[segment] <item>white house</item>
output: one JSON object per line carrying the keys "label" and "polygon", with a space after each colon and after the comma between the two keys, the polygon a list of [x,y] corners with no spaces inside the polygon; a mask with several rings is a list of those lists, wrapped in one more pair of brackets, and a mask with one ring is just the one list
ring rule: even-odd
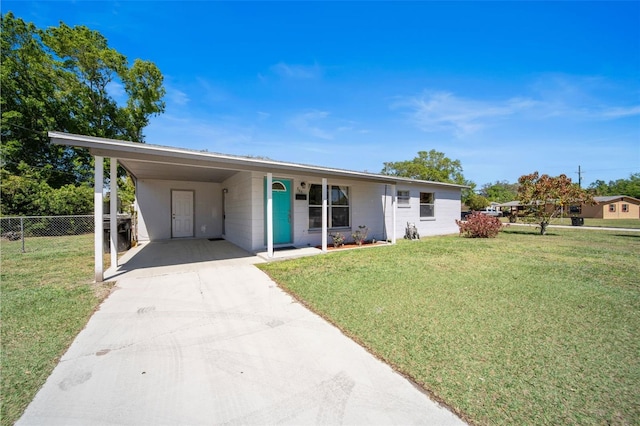
{"label": "white house", "polygon": [[[85,148],[95,157],[96,281],[102,281],[102,267],[97,265],[102,246],[102,206],[103,158],[111,158],[111,176],[115,176],[117,163],[129,172],[136,184],[136,209],[138,213],[138,242],[179,238],[223,238],[250,252],[266,251],[270,257],[278,246],[319,246],[326,252],[328,233],[340,232],[348,236],[362,225],[369,228],[369,238],[393,242],[404,235],[408,221],[416,225],[421,236],[458,233],[455,221],[460,216],[462,185],[423,181],[391,176],[220,154],[55,132],[49,132],[53,144]],[[111,206],[111,219],[116,217],[115,197],[111,197],[114,202]],[[113,245],[116,237],[114,218],[111,224]],[[112,265],[116,264],[115,250],[112,250]]]}

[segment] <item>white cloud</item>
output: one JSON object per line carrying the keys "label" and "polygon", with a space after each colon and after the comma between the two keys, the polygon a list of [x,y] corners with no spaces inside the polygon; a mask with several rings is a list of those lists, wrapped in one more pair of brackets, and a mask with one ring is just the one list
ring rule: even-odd
{"label": "white cloud", "polygon": [[562,117],[593,120],[613,120],[636,115],[640,115],[640,107],[637,103],[637,95],[630,94],[624,85],[614,83],[600,76],[577,76],[558,73],[550,73],[539,76],[531,86],[534,96],[539,99],[540,110],[536,111],[539,118],[554,117]]}
{"label": "white cloud", "polygon": [[277,75],[284,78],[299,79],[313,79],[321,77],[323,72],[322,68],[317,63],[313,65],[288,64],[283,62],[280,62],[270,67],[271,71]]}
{"label": "white cloud", "polygon": [[315,110],[298,114],[288,122],[299,131],[306,134],[319,138],[328,140],[333,139],[333,135],[327,131],[319,127],[318,122],[321,122],[329,116],[329,113],[325,111],[319,111]]}
{"label": "white cloud", "polygon": [[186,93],[170,85],[165,85],[167,103],[173,104],[179,106],[184,106],[188,104],[190,100]]}
{"label": "white cloud", "polygon": [[272,115],[266,112],[258,111],[257,111],[258,121],[264,121],[268,119],[268,118]]}
{"label": "white cloud", "polygon": [[536,104],[533,100],[517,98],[494,102],[460,98],[448,92],[428,92],[421,96],[404,99],[393,104],[391,108],[407,108],[411,110],[410,115],[412,122],[421,129],[429,132],[434,131],[451,130],[458,136],[474,133],[487,126],[491,119],[506,117]]}
{"label": "white cloud", "polygon": [[630,117],[628,116],[640,115],[640,104],[639,106],[623,107],[618,107],[606,108],[601,111],[602,117],[616,119],[614,118]]}
{"label": "white cloud", "polygon": [[407,110],[411,122],[420,129],[427,132],[450,132],[459,137],[466,136],[498,124],[501,119],[535,121],[558,118],[571,119],[580,122],[587,120],[611,120],[640,115],[640,105],[634,104],[621,106],[627,99],[620,96],[607,82],[595,77],[572,78],[555,75],[549,77],[538,79],[531,87],[533,94],[528,97],[516,97],[500,100],[489,100],[464,98],[445,91],[424,92],[420,95],[400,99],[391,105],[392,109]]}
{"label": "white cloud", "polygon": [[106,86],[106,90],[109,96],[110,96],[115,100],[117,104],[121,105],[126,103],[128,97],[123,85],[121,83],[114,81],[110,81]]}

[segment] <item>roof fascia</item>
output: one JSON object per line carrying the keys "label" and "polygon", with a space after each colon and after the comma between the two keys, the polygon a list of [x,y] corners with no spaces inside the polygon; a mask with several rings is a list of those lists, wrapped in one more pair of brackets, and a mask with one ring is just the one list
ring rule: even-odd
{"label": "roof fascia", "polygon": [[232,169],[234,170],[270,172],[277,170],[320,176],[333,176],[389,184],[405,184],[430,185],[464,189],[470,187],[463,185],[419,180],[408,178],[354,171],[280,162],[272,160],[258,159],[205,152],[191,151],[178,148],[153,145],[59,132],[47,132],[53,144],[85,148],[89,149],[92,155],[152,162]]}

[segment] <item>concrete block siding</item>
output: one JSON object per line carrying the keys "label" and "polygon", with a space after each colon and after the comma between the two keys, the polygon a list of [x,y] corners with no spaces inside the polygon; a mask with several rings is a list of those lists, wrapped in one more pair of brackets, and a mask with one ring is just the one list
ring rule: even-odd
{"label": "concrete block siding", "polygon": [[[251,252],[263,251],[265,246],[264,191],[264,172],[238,172],[221,183],[195,182],[164,180],[138,180],[137,185],[137,206],[139,214],[138,237],[140,241],[171,239],[171,190],[190,190],[194,192],[194,238],[223,238]],[[398,185],[395,190],[408,190],[410,195],[409,204],[397,206],[395,227],[397,238],[403,238],[407,222],[415,223],[421,236],[457,233],[455,219],[459,218],[460,193],[458,189],[447,190],[435,185]],[[328,179],[328,185],[340,185],[349,187],[351,228],[337,230],[348,236],[361,225],[368,226],[370,238],[381,240],[391,239],[394,224],[392,223],[393,185],[346,179]],[[292,183],[291,209],[292,213],[292,245],[300,247],[320,245],[322,236],[319,230],[309,229],[309,189],[312,184],[321,184],[321,178],[299,175],[274,175],[274,179],[289,179]],[[433,192],[435,196],[435,218],[420,219],[420,192]],[[307,194],[306,200],[295,200],[295,194]]]}

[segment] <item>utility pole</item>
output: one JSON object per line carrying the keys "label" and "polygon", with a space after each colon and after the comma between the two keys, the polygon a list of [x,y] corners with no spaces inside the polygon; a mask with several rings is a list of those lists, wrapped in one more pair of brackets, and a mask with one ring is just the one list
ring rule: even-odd
{"label": "utility pole", "polygon": [[581,188],[582,174],[581,170],[581,166],[579,164],[578,169],[578,173],[577,171],[578,176],[578,180],[579,188]]}

